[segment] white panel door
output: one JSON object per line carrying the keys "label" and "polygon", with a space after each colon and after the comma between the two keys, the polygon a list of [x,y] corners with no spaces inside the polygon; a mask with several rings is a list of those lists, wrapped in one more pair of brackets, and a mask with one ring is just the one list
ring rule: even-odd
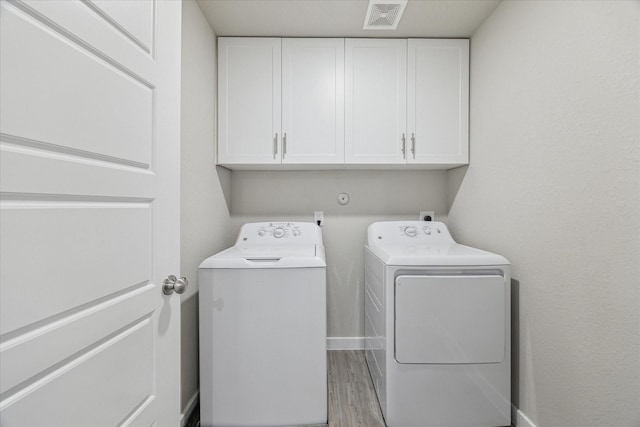
{"label": "white panel door", "polygon": [[303,39],[282,39],[282,124],[283,140],[282,163],[344,163],[344,39]]}
{"label": "white panel door", "polygon": [[220,37],[218,44],[218,164],[258,164],[281,163],[280,145],[282,135],[280,131],[281,123],[281,42],[279,38],[226,38]]}
{"label": "white panel door", "polygon": [[0,7],[0,246],[0,424],[10,426],[176,426],[179,422],[179,298],[162,294],[162,279],[179,270],[179,139],[181,6],[179,2],[33,1],[1,2]]}
{"label": "white panel door", "polygon": [[407,40],[395,39],[346,39],[345,44],[345,157],[346,163],[384,164],[405,163],[406,111],[406,68]]}
{"label": "white panel door", "polygon": [[427,39],[408,39],[408,126],[410,149],[407,155],[409,163],[448,164],[468,164],[469,53],[469,41],[465,39],[455,40]]}

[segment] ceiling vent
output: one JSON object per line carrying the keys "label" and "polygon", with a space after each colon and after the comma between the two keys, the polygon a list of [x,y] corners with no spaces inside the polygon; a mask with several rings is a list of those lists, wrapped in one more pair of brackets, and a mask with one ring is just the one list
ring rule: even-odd
{"label": "ceiling vent", "polygon": [[370,0],[369,3],[363,27],[364,30],[395,30],[397,27],[406,6],[408,0]]}

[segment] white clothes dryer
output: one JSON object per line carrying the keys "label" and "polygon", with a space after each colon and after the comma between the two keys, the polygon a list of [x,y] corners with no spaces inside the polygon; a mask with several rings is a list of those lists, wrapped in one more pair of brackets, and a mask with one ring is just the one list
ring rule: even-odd
{"label": "white clothes dryer", "polygon": [[443,222],[391,221],[375,223],[369,226],[365,254],[365,311],[366,359],[387,427],[473,426],[484,427],[507,426],[511,425],[510,379],[510,265],[504,257],[456,243]]}
{"label": "white clothes dryer", "polygon": [[202,426],[282,426],[316,424],[327,424],[326,302],[326,264],[321,230],[315,223],[249,223],[242,227],[235,246],[207,259],[200,265],[199,276],[200,355],[200,397]]}

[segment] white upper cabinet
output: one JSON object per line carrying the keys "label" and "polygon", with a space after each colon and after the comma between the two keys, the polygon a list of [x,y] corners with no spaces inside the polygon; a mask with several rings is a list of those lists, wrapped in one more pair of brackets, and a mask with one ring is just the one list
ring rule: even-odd
{"label": "white upper cabinet", "polygon": [[392,164],[405,163],[407,72],[407,39],[346,39],[345,44],[345,163],[358,164]]}
{"label": "white upper cabinet", "polygon": [[375,168],[447,169],[468,163],[469,41],[465,39],[384,39],[230,38],[220,37],[218,41],[218,163],[233,169],[296,169]]}
{"label": "white upper cabinet", "polygon": [[344,39],[221,38],[218,43],[219,54],[218,115],[218,163],[231,166],[235,165],[302,164],[319,164],[344,163]]}
{"label": "white upper cabinet", "polygon": [[468,129],[469,81],[469,42],[465,39],[454,40],[432,39],[408,39],[408,52],[407,129],[408,133],[407,148],[407,162],[434,165],[454,166],[468,163]]}
{"label": "white upper cabinet", "polygon": [[344,39],[304,39],[282,39],[282,163],[308,164],[344,163]]}
{"label": "white upper cabinet", "polygon": [[267,164],[280,163],[281,123],[281,38],[222,38],[218,39],[218,164]]}

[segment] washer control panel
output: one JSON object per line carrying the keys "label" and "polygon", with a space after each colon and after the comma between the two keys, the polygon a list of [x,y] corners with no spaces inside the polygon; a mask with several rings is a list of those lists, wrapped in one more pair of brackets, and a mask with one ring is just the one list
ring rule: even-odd
{"label": "washer control panel", "polygon": [[368,238],[369,244],[380,244],[407,243],[412,242],[433,245],[438,245],[455,243],[448,230],[445,224],[441,222],[409,221],[388,221],[370,224],[368,231]]}
{"label": "washer control panel", "polygon": [[311,243],[318,244],[322,244],[322,235],[319,227],[313,223],[295,222],[265,222],[261,223],[248,223],[243,226],[239,235],[237,244],[247,245],[248,244],[274,244],[279,245]]}
{"label": "washer control panel", "polygon": [[298,225],[294,223],[270,223],[260,227],[257,231],[258,236],[267,238],[271,237],[277,239],[293,237],[298,237],[302,235],[302,231]]}

